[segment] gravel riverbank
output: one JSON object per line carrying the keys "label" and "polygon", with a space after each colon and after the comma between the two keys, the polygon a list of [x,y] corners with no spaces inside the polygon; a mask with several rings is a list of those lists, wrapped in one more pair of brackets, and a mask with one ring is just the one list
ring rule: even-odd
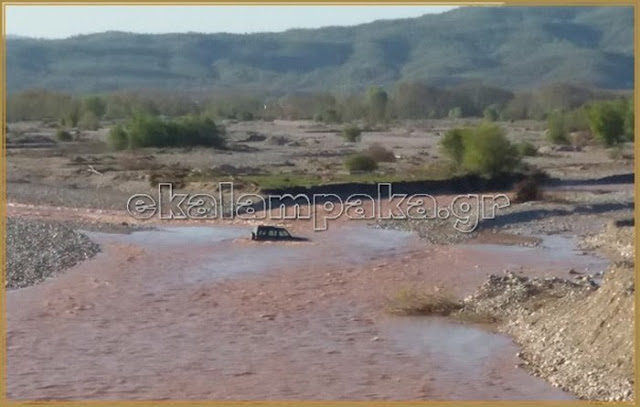
{"label": "gravel riverbank", "polygon": [[[455,227],[456,217],[452,215],[445,219],[414,219],[380,220],[375,223],[376,228],[403,230],[414,232],[429,243],[446,245],[462,243],[476,238],[481,234],[544,235],[557,234],[567,234],[583,236],[600,232],[610,219],[625,217],[632,217],[634,204],[633,186],[625,189],[603,192],[595,190],[591,191],[555,190],[546,192],[543,199],[520,204],[512,203],[507,207],[496,211],[496,218],[479,220],[477,228],[471,233],[459,232]],[[469,213],[470,218],[477,216],[477,205]]]}
{"label": "gravel riverbank", "polygon": [[585,239],[585,245],[593,245],[596,241],[598,251],[608,253],[614,264],[604,276],[603,281],[598,287],[588,275],[579,275],[573,279],[537,279],[511,273],[491,276],[474,295],[465,300],[465,308],[469,311],[492,315],[502,321],[498,328],[511,335],[523,350],[517,355],[523,360],[522,367],[548,380],[553,385],[570,391],[582,399],[605,401],[633,401],[634,378],[633,347],[634,313],[634,268],[632,258],[628,254],[628,247],[633,241],[633,227],[620,227],[610,224],[604,232]]}
{"label": "gravel riverbank", "polygon": [[99,246],[90,240],[87,236],[61,224],[36,220],[8,218],[6,223],[7,267],[5,286],[9,289],[13,289],[25,287],[38,283],[51,276],[82,261],[91,258],[100,251]]}

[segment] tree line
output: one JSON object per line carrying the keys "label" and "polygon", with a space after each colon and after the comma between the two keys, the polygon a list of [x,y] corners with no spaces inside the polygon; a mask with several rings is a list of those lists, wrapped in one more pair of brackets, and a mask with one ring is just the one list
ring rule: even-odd
{"label": "tree line", "polygon": [[271,95],[260,93],[222,91],[211,94],[152,91],[137,92],[125,91],[91,95],[82,95],[44,90],[33,90],[10,94],[7,99],[7,121],[44,120],[55,122],[62,127],[93,129],[99,127],[101,121],[125,119],[137,114],[172,117],[191,115],[207,115],[216,119],[255,120],[287,119],[292,120],[313,120],[329,123],[347,123],[358,120],[375,123],[404,119],[420,119],[482,117],[490,121],[531,119],[544,120],[557,113],[575,110],[595,100],[615,100],[628,96],[619,92],[590,89],[567,84],[557,84],[534,90],[516,92],[476,83],[468,83],[442,89],[419,82],[401,82],[389,89],[373,86],[361,93],[336,93],[324,92]]}

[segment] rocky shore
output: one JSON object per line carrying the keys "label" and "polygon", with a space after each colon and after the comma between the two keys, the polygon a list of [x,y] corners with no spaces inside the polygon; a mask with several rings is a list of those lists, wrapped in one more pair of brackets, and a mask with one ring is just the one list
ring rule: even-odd
{"label": "rocky shore", "polygon": [[91,258],[100,251],[99,246],[91,241],[87,236],[59,223],[13,218],[8,218],[6,223],[7,265],[7,271],[5,285],[8,289],[22,288],[38,283],[51,276],[82,261]]}
{"label": "rocky shore", "polygon": [[571,278],[563,279],[556,278],[536,279],[508,272],[501,275],[492,275],[473,296],[465,299],[465,311],[492,315],[500,322],[499,329],[511,335],[522,348],[518,356],[523,360],[522,366],[536,375],[543,377],[555,386],[569,391],[583,399],[605,401],[633,401],[634,377],[633,353],[634,309],[634,265],[628,256],[628,247],[633,241],[633,227],[617,227],[612,223],[605,232],[585,238],[584,245],[597,243],[600,250],[610,254],[615,263],[605,274],[602,283],[598,285],[590,275],[575,275]]}

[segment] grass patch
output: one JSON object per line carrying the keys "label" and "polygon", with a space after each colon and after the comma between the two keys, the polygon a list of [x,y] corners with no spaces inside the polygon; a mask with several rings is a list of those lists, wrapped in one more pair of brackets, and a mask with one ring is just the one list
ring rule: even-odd
{"label": "grass patch", "polygon": [[318,175],[300,175],[293,173],[251,175],[235,178],[246,182],[254,184],[261,189],[276,189],[296,187],[310,187],[324,185],[347,183],[389,183],[411,181],[418,181],[441,180],[447,179],[453,176],[449,169],[437,166],[429,166],[409,172],[395,173],[374,173],[334,174],[322,176]]}
{"label": "grass patch", "polygon": [[397,292],[390,300],[388,311],[392,314],[405,316],[428,315],[447,316],[462,309],[462,303],[449,293],[439,291],[425,292],[414,289],[405,289]]}
{"label": "grass patch", "polygon": [[385,172],[358,173],[350,174],[345,172],[321,175],[317,174],[301,174],[293,172],[285,173],[270,173],[250,175],[237,175],[233,176],[209,170],[199,171],[189,174],[184,181],[191,182],[233,182],[237,185],[252,185],[252,190],[264,190],[283,189],[299,187],[312,187],[322,185],[349,183],[361,183],[365,184],[388,183],[415,181],[428,181],[445,180],[461,174],[453,169],[450,163],[442,161],[429,164],[409,171],[395,172]]}
{"label": "grass patch", "polygon": [[375,171],[378,167],[376,160],[366,155],[361,153],[357,153],[349,157],[345,160],[345,166],[349,171],[350,173],[359,172],[357,173],[365,172],[363,173]]}
{"label": "grass patch", "polygon": [[493,314],[486,312],[479,312],[473,309],[466,308],[464,304],[448,291],[432,290],[422,290],[415,288],[399,290],[394,296],[389,299],[387,310],[390,314],[401,316],[437,316],[448,317],[457,322],[475,324],[494,324],[499,322],[499,319]]}
{"label": "grass patch", "polygon": [[279,174],[273,174],[255,175],[240,177],[243,182],[257,185],[261,189],[276,189],[296,187],[320,185],[326,183],[323,177],[312,175],[299,175],[292,173],[281,173]]}

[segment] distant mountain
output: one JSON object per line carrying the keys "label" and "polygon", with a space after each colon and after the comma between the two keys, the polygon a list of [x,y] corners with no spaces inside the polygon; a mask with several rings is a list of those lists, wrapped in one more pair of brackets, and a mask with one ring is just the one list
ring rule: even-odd
{"label": "distant mountain", "polygon": [[247,88],[275,92],[318,90],[343,91],[361,89],[372,84],[387,85],[400,81],[422,81],[440,86],[472,81],[514,89],[533,88],[552,83],[563,82],[614,89],[629,89],[633,87],[633,9],[629,7],[463,7],[441,14],[409,19],[379,21],[351,27],[334,27],[242,35],[232,34],[172,34],[148,35],[114,32],[78,36],[60,40],[10,38],[6,39],[7,83],[9,93],[36,87],[78,92],[90,92],[130,88],[193,89]]}

